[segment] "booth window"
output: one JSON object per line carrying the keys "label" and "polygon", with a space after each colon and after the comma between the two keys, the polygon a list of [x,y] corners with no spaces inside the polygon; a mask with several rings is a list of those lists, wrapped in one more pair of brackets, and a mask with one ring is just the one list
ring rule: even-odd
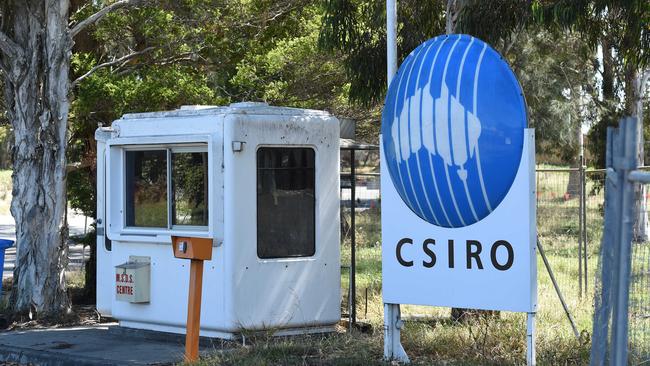
{"label": "booth window", "polygon": [[208,226],[208,159],[207,152],[180,152],[178,153],[172,153],[172,186],[173,216],[172,214],[173,225]]}
{"label": "booth window", "polygon": [[135,151],[126,151],[125,157],[126,177],[126,227],[163,228],[171,229],[178,226],[203,228],[208,226],[208,154],[204,151],[193,151],[192,148],[183,147],[178,149],[166,149]]}
{"label": "booth window", "polygon": [[257,249],[258,257],[264,259],[273,258],[313,256],[315,253],[315,151],[310,148],[262,147],[257,150]]}
{"label": "booth window", "polygon": [[127,199],[126,216],[126,225],[137,227],[167,227],[167,196],[167,150],[153,150],[149,151],[126,151],[126,195]]}

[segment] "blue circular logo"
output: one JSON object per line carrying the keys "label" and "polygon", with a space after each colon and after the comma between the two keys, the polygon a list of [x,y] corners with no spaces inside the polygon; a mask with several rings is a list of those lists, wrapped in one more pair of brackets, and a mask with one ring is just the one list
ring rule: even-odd
{"label": "blue circular logo", "polygon": [[404,61],[389,87],[382,116],[383,148],[390,177],[401,198],[414,213],[431,224],[452,228],[468,226],[481,220],[490,214],[506,196],[517,174],[523,150],[524,130],[527,125],[526,105],[521,88],[513,72],[499,54],[483,41],[467,35],[438,36],[427,41],[414,50]]}

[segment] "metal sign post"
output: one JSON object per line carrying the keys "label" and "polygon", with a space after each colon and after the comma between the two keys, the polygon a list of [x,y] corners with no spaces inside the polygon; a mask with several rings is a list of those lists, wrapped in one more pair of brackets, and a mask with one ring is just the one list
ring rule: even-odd
{"label": "metal sign post", "polygon": [[527,314],[527,356],[526,354],[527,365],[532,366],[536,366],[536,360],[535,337],[535,332],[536,326],[535,321],[536,315],[535,311]]}
{"label": "metal sign post", "polygon": [[[408,364],[410,361],[400,341],[400,333],[403,323],[400,316],[401,313],[399,304],[384,303],[384,358],[388,360],[397,360]],[[397,0],[386,0],[387,18],[387,83],[389,87],[397,71]]]}

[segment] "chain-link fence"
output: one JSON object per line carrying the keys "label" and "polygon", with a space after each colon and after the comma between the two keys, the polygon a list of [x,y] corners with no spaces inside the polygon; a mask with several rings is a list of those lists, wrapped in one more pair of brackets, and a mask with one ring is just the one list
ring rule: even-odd
{"label": "chain-link fence", "polygon": [[357,318],[368,319],[368,297],[378,294],[381,288],[381,233],[379,152],[376,146],[353,144],[341,149],[341,240],[342,244],[341,253],[342,268],[347,276],[342,277],[344,311],[351,320],[350,324],[355,323]]}
{"label": "chain-link fence", "polygon": [[[629,313],[628,338],[630,354],[630,363],[636,365],[650,365],[650,225],[648,225],[648,212],[650,201],[650,187],[646,185],[635,184],[635,207],[640,205],[640,209],[635,209],[635,220],[633,237],[631,245],[631,260],[629,290]],[[650,171],[649,167],[643,167],[638,170]]]}
{"label": "chain-link fence", "polygon": [[648,223],[648,212],[650,175],[647,167],[639,167],[637,163],[639,152],[637,141],[637,121],[633,118],[625,118],[620,121],[618,128],[609,128],[607,132],[606,155],[607,170],[605,184],[604,214],[603,235],[598,267],[596,284],[591,356],[591,365],[650,365],[650,227]]}
{"label": "chain-link fence", "polygon": [[571,168],[562,169],[554,168],[541,168],[536,171],[537,187],[537,219],[539,239],[544,245],[554,267],[562,270],[566,269],[566,275],[561,278],[561,286],[571,298],[592,298],[594,271],[602,234],[604,170]]}
{"label": "chain-link fence", "polygon": [[[602,290],[599,278],[601,268],[599,260],[603,233],[604,197],[606,171],[602,169],[584,169],[584,202],[580,201],[582,190],[574,185],[580,184],[580,168],[564,169],[542,168],[537,170],[537,211],[538,235],[545,248],[559,285],[570,310],[579,323],[585,323],[592,319],[594,310],[593,303],[594,295]],[[630,363],[635,365],[650,364],[650,240],[650,227],[647,220],[650,201],[650,194],[646,188],[636,200],[641,207],[635,218],[635,239],[632,243],[631,262],[629,312],[629,337]],[[590,330],[590,324],[583,324],[579,329]],[[539,270],[540,282],[543,282],[544,270]],[[641,168],[645,170],[650,170],[647,166]]]}

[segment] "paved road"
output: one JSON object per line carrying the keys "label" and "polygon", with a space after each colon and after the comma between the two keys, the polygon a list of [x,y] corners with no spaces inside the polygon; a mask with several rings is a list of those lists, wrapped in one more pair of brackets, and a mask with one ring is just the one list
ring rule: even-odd
{"label": "paved road", "polygon": [[[71,244],[69,252],[69,269],[73,270],[81,268],[83,263],[89,254],[89,248],[83,249],[83,245]],[[68,217],[70,236],[80,235],[84,233],[84,227],[86,223],[85,216],[79,215],[70,210]],[[15,240],[15,223],[12,216],[0,215],[0,238],[6,239]],[[15,247],[6,250],[5,259],[2,277],[5,278],[12,276],[15,263]],[[92,223],[92,219],[88,218],[87,223]]]}
{"label": "paved road", "polygon": [[[35,329],[0,332],[0,365],[3,361],[18,362],[25,364],[66,366],[71,365],[88,365],[119,366],[170,365],[179,363],[183,358],[184,343],[183,336],[173,334],[125,329],[113,324],[98,324],[100,325],[63,328]],[[216,340],[212,341],[205,339],[200,346],[200,350],[203,355],[233,346],[233,343],[226,343]]]}

